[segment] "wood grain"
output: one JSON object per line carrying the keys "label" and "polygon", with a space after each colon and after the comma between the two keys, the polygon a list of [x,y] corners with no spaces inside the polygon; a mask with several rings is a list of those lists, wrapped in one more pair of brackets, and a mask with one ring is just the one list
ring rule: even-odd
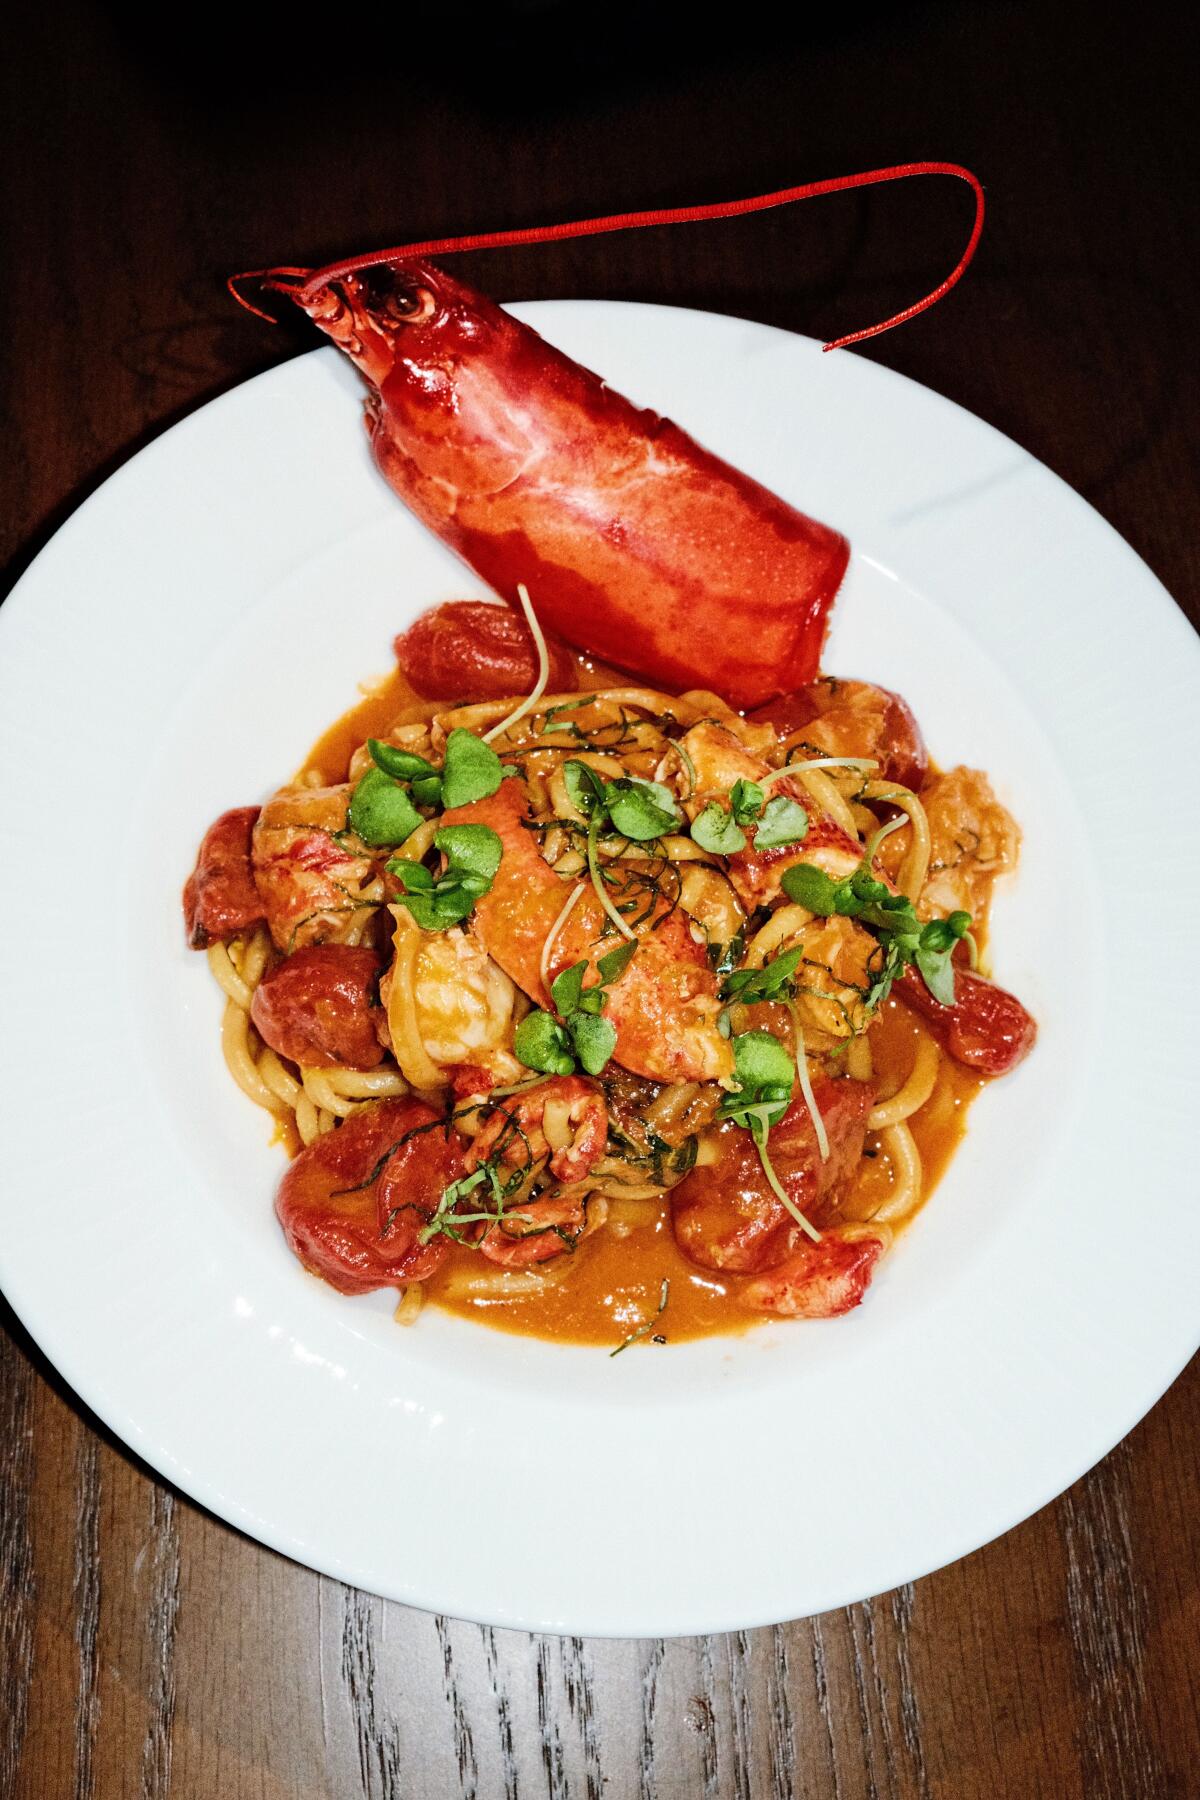
{"label": "wood grain", "polygon": [[[1197,27],[1180,11],[987,0],[968,10],[932,0],[834,13],[770,5],[712,26],[664,0],[629,9],[494,2],[486,11],[339,15],[314,34],[269,10],[210,5],[172,25],[146,7],[76,3],[13,13],[1,73],[7,304],[0,547],[11,581],[73,505],[148,437],[204,400],[311,341],[295,322],[273,332],[229,307],[220,283],[229,269],[330,255],[438,230],[469,230],[748,192],[915,156],[960,158],[988,184],[989,226],[971,277],[943,307],[865,352],[966,405],[1046,461],[1110,519],[1198,619],[1194,560],[1200,383],[1190,340],[1196,224],[1189,159]],[[607,1642],[531,1637],[408,1612],[286,1563],[179,1498],[111,1440],[7,1315],[0,1338],[0,1800],[354,1800],[995,1800],[1191,1800],[1200,1790],[1200,1571],[1195,1530],[1200,1370],[1193,1364],[1128,1440],[1068,1493],[999,1542],[917,1584],[810,1621],[698,1640]],[[471,273],[499,296],[605,295],[715,308],[826,336],[889,312],[927,288],[958,254],[966,197],[928,186],[855,196],[724,226],[495,254]],[[730,1521],[726,1556],[743,1532],[776,1533],[781,1561],[805,1522],[802,1491],[791,1519]]]}

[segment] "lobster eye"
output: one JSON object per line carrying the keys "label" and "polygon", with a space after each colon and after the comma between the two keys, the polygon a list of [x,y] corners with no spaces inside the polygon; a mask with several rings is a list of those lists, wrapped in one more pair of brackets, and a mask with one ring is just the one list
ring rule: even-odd
{"label": "lobster eye", "polygon": [[360,277],[369,308],[382,325],[391,325],[420,323],[432,316],[436,303],[430,291],[386,264],[380,264],[363,271]]}

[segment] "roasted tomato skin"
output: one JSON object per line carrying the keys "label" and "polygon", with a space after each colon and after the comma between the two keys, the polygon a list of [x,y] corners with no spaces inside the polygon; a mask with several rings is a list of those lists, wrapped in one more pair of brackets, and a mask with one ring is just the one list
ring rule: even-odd
{"label": "roasted tomato skin", "polygon": [[[717,1149],[715,1160],[699,1163],[671,1193],[672,1224],[677,1244],[688,1258],[702,1267],[734,1273],[756,1273],[772,1268],[790,1255],[802,1233],[799,1226],[769,1185],[749,1131],[728,1121],[709,1136],[708,1147]],[[875,1093],[869,1084],[847,1079],[822,1078],[814,1083],[814,1095],[829,1137],[830,1158],[822,1160],[808,1108],[799,1096],[770,1132],[769,1146],[772,1163],[791,1200],[817,1226],[854,1178]]]}
{"label": "roasted tomato skin", "polygon": [[201,844],[194,870],[183,890],[183,906],[188,943],[193,948],[202,949],[252,927],[265,918],[264,906],[254,880],[251,858],[252,833],[260,812],[259,807],[244,807],[226,811],[208,829]]}
{"label": "roasted tomato skin", "polygon": [[1027,1057],[1037,1038],[1037,1023],[1015,995],[967,969],[955,968],[955,1003],[948,1007],[938,1003],[915,970],[907,969],[896,983],[896,991],[931,1027],[954,1061],[981,1075],[992,1077],[1008,1073]]}
{"label": "roasted tomato skin", "polygon": [[912,710],[900,695],[871,683],[823,677],[798,690],[766,703],[747,715],[752,721],[771,723],[783,737],[814,725],[813,746],[832,755],[874,757],[879,763],[878,777],[919,792],[928,775],[929,761],[923,736]]}
{"label": "roasted tomato skin", "polygon": [[305,1067],[343,1067],[367,1071],[379,1065],[384,1053],[374,1021],[383,1016],[377,1002],[377,986],[383,959],[369,947],[329,944],[307,946],[287,957],[265,975],[254,992],[250,1019],[262,1038],[277,1053]]}
{"label": "roasted tomato skin", "polygon": [[[394,650],[403,673],[416,692],[427,699],[450,700],[500,698],[530,690],[538,674],[538,659],[532,636],[524,620],[507,607],[480,601],[447,602],[422,615],[409,629],[395,638]],[[548,688],[556,692],[573,685],[574,662],[561,640],[546,636],[550,662]]]}
{"label": "roasted tomato skin", "polygon": [[384,1102],[355,1114],[300,1152],[283,1177],[276,1199],[276,1211],[289,1245],[304,1267],[347,1295],[428,1278],[444,1259],[446,1244],[440,1237],[423,1246],[417,1236],[446,1186],[464,1172],[459,1139],[445,1131],[443,1117],[421,1101],[407,1097]]}

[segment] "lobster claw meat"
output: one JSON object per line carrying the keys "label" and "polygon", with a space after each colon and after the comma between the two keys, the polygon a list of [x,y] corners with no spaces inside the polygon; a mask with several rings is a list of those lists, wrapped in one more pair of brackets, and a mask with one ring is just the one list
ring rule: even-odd
{"label": "lobster claw meat", "polygon": [[815,679],[832,603],[848,562],[848,541],[703,448],[670,421],[631,403],[496,304],[422,259],[338,273],[287,290],[363,373],[370,386],[366,410],[373,455],[386,480],[412,511],[512,605],[524,582],[545,625],[576,647],[673,688],[714,687],[739,707],[754,706]]}

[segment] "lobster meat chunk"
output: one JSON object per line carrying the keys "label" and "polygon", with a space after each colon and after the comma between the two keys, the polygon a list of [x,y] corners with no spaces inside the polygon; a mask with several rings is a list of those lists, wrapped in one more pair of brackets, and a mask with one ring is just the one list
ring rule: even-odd
{"label": "lobster meat chunk", "polygon": [[901,696],[874,684],[825,676],[798,690],[757,708],[749,717],[773,725],[783,742],[807,744],[815,754],[875,759],[879,777],[919,792],[928,775],[929,761],[923,736],[912,710]]}
{"label": "lobster meat chunk", "polygon": [[[671,1212],[675,1238],[684,1255],[701,1267],[735,1273],[756,1273],[773,1268],[792,1255],[803,1236],[801,1227],[770,1186],[749,1131],[727,1121],[708,1135],[709,1160],[701,1161],[671,1193]],[[814,1084],[814,1097],[828,1133],[830,1156],[822,1160],[810,1112],[802,1097],[797,1096],[770,1134],[771,1159],[789,1199],[817,1226],[847,1191],[858,1168],[874,1093],[869,1084],[849,1079],[820,1077]]]}
{"label": "lobster meat chunk", "polygon": [[545,1157],[555,1178],[566,1183],[582,1180],[605,1153],[608,1131],[608,1119],[604,1096],[597,1083],[575,1074],[539,1083],[531,1092],[493,1103],[466,1156],[466,1168],[473,1171],[495,1153],[509,1166],[522,1168]]}
{"label": "lobster meat chunk", "polygon": [[[546,983],[582,959],[589,963],[588,985],[595,981],[595,962],[617,944],[596,896],[588,889],[558,930],[543,979],[543,949],[559,923],[571,888],[549,867],[528,824],[530,816],[523,782],[510,776],[490,798],[446,812],[444,824],[486,824],[500,836],[504,855],[490,891],[477,901],[470,929],[501,969],[540,1007],[551,1005]],[[638,951],[609,989],[605,1015],[617,1032],[615,1059],[630,1071],[663,1082],[719,1080],[733,1072],[732,1052],[718,1029],[717,985],[702,947],[692,936],[682,914],[664,902],[637,929]]]}
{"label": "lobster meat chunk", "polygon": [[881,1238],[867,1235],[848,1237],[835,1232],[825,1234],[820,1243],[804,1242],[787,1261],[745,1285],[739,1298],[753,1309],[788,1317],[823,1319],[841,1316],[861,1303],[885,1244]]}
{"label": "lobster meat chunk", "polygon": [[376,865],[364,847],[344,832],[352,787],[348,783],[324,788],[288,787],[280,790],[262,809],[253,830],[252,855],[254,878],[274,943],[286,955],[309,944],[344,941],[361,930],[364,912],[368,913],[381,896],[374,881]]}
{"label": "lobster meat chunk", "polygon": [[[569,643],[675,689],[712,687],[740,706],[753,706],[815,679],[832,603],[848,563],[848,541],[697,444],[675,424],[630,402],[487,298],[423,259],[374,266],[293,287],[292,295],[368,380],[367,421],[375,461],[400,499],[513,606],[522,582],[532,594],[540,619]],[[443,676],[434,670],[432,693],[444,690]]]}

